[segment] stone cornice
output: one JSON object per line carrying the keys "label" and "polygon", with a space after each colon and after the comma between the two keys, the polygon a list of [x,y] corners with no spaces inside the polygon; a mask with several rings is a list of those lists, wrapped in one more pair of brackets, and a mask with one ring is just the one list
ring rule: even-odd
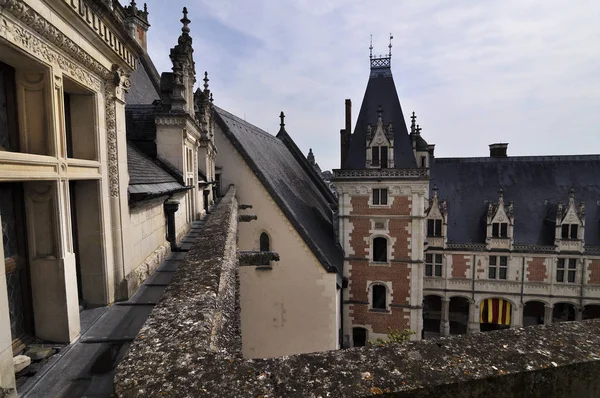
{"label": "stone cornice", "polygon": [[[38,34],[63,51],[69,56],[103,79],[110,79],[113,75],[112,71],[105,67],[67,36],[21,0],[0,0],[0,8],[5,10]],[[5,36],[5,32],[10,29],[15,41],[46,61],[59,64],[63,70],[68,70],[71,75],[76,74],[81,79],[96,88],[100,87],[101,83],[77,66],[69,59],[57,53],[36,37],[17,26],[10,27],[3,23],[0,27],[0,36]]]}
{"label": "stone cornice", "polygon": [[429,179],[429,169],[421,168],[415,168],[413,169],[337,169],[333,170],[333,180],[364,179]]}

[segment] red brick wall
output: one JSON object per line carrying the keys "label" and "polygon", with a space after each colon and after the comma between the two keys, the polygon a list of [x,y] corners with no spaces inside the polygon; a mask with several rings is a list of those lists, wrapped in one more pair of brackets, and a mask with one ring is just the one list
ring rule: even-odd
{"label": "red brick wall", "polygon": [[[391,208],[373,207],[370,208],[368,204],[369,198],[368,196],[353,196],[351,199],[352,210],[350,215],[356,214],[365,215],[411,215],[411,206],[412,198],[408,196],[394,196]],[[391,196],[388,200],[392,200]]]}
{"label": "red brick wall", "polygon": [[468,278],[467,272],[471,267],[466,263],[470,260],[471,256],[467,255],[452,254],[452,269],[451,278]]}
{"label": "red brick wall", "polygon": [[[409,216],[411,212],[411,198],[407,196],[394,197],[391,208],[369,208],[367,196],[351,197],[352,211],[349,216],[353,227],[349,237],[349,242],[354,252],[353,257],[365,258],[365,260],[350,260],[349,285],[350,299],[363,302],[369,302],[367,281],[378,281],[391,282],[393,291],[393,300],[391,304],[410,305],[410,264],[392,262],[391,267],[381,266],[370,266],[368,257],[369,251],[368,242],[364,239],[370,235],[371,223],[370,219],[366,218],[352,217],[359,215],[363,216],[384,215],[402,215]],[[370,312],[368,304],[352,304],[349,309],[354,324],[363,325],[371,325],[374,333],[387,333],[388,326],[397,329],[404,329],[409,327],[409,319],[404,318],[411,313],[400,307],[390,307],[391,313]],[[388,222],[389,236],[395,239],[391,258],[398,260],[406,260],[410,258],[409,242],[411,219],[390,219]]]}
{"label": "red brick wall", "polygon": [[600,284],[600,259],[596,259],[591,261],[590,260],[589,267],[590,275],[589,284]]}
{"label": "red brick wall", "polygon": [[545,257],[533,257],[530,261],[526,261],[526,270],[527,280],[530,282],[545,282],[548,276],[546,266],[544,265]]}

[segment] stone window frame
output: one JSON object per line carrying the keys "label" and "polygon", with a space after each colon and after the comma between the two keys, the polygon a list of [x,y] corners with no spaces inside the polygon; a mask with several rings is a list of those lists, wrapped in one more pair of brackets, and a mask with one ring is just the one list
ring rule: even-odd
{"label": "stone window frame", "polygon": [[[488,255],[488,280],[508,280],[508,271],[509,257],[500,255]],[[504,265],[502,265],[502,258],[506,261]],[[501,271],[504,271],[504,278],[501,277],[502,273]],[[492,278],[492,270],[494,271],[493,274],[494,276]],[[492,258],[494,263],[492,265]]]}
{"label": "stone window frame", "polygon": [[582,226],[578,223],[565,223],[561,224],[561,240],[578,240],[579,238],[579,228]]}
{"label": "stone window frame", "polygon": [[[426,236],[429,237],[443,237],[444,235],[444,220],[441,218],[433,217],[431,218],[427,218],[426,232]],[[433,233],[429,233],[431,232],[430,226],[430,222],[432,222],[433,228]]]}
{"label": "stone window frame", "polygon": [[494,238],[509,238],[509,223],[507,222],[493,222],[492,224],[492,228],[491,237]]}
{"label": "stone window frame", "polygon": [[[444,266],[444,257],[442,253],[425,253],[425,264],[424,275],[427,277],[433,277],[438,278],[443,277],[444,273],[443,274]],[[429,265],[431,270],[430,274],[427,273]],[[428,256],[431,256],[431,261],[428,261]],[[440,262],[437,262],[437,260],[439,255]],[[438,264],[439,266],[439,276],[438,273]]]}
{"label": "stone window frame", "polygon": [[[377,280],[375,281],[367,281],[367,287],[368,301],[369,305],[368,309],[370,312],[391,313],[390,305],[391,305],[393,298],[392,282],[386,281]],[[383,286],[385,289],[385,296],[386,300],[385,304],[385,309],[375,308],[373,306],[373,286]]]}
{"label": "stone window frame", "polygon": [[[556,261],[556,265],[555,280],[557,283],[574,284],[578,284],[578,258],[574,257],[559,257]],[[559,279],[559,275],[561,276]]]}
{"label": "stone window frame", "polygon": [[[369,237],[369,251],[368,256],[369,254],[368,260],[370,266],[391,266],[392,252],[393,244],[394,242],[390,236],[386,234],[380,233],[375,233]],[[374,242],[376,238],[381,238],[385,239],[387,243],[386,248],[386,262],[375,261],[373,260],[374,256]]]}
{"label": "stone window frame", "polygon": [[[374,207],[385,207],[390,206],[390,199],[389,201],[390,193],[390,189],[386,187],[382,188],[371,188],[370,205]],[[382,203],[382,193],[385,192],[385,203]],[[377,190],[377,202],[379,203],[375,203],[375,193]]]}

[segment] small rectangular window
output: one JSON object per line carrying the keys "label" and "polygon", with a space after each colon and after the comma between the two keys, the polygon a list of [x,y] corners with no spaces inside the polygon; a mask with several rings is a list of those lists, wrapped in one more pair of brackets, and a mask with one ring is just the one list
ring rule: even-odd
{"label": "small rectangular window", "polygon": [[488,262],[489,260],[488,279],[500,279],[505,280],[507,279],[508,261],[508,257],[504,256],[490,256]]}
{"label": "small rectangular window", "polygon": [[388,166],[388,147],[386,146],[382,146],[380,147],[381,151],[381,167],[383,168],[387,168]]}
{"label": "small rectangular window", "polygon": [[431,254],[426,254],[425,269],[425,275],[428,276],[432,276],[433,274],[433,255]]}
{"label": "small rectangular window", "polygon": [[379,205],[380,203],[380,195],[379,197],[380,190],[378,189],[373,189],[373,201],[372,199],[373,205]]}
{"label": "small rectangular window", "polygon": [[564,282],[565,266],[565,259],[561,258],[559,258],[557,262],[557,269],[556,278],[557,282]]}
{"label": "small rectangular window", "polygon": [[372,204],[375,205],[387,205],[388,201],[388,192],[387,188],[374,188],[373,191]]}
{"label": "small rectangular window", "polygon": [[508,224],[506,223],[500,223],[501,227],[500,236],[504,238],[508,237]]}
{"label": "small rectangular window", "polygon": [[564,239],[569,239],[569,225],[567,224],[563,224],[562,227],[561,238]]}
{"label": "small rectangular window", "polygon": [[431,219],[428,219],[427,222],[427,236],[434,236],[435,230],[435,220]]}
{"label": "small rectangular window", "polygon": [[441,219],[437,219],[436,221],[435,219],[435,235],[433,236],[438,236],[438,237],[442,236],[442,221]]}
{"label": "small rectangular window", "polygon": [[379,147],[373,147],[371,148],[372,152],[372,160],[371,162],[372,166],[379,166],[380,161],[379,156]]}
{"label": "small rectangular window", "polygon": [[387,199],[388,194],[388,190],[386,189],[381,189],[381,195],[380,193],[381,199],[381,204],[383,205],[387,205],[388,201]]}
{"label": "small rectangular window", "polygon": [[426,166],[426,158],[425,156],[421,156],[421,168],[425,168]]}
{"label": "small rectangular window", "polygon": [[492,237],[498,237],[499,235],[499,223],[493,223],[492,226]]}
{"label": "small rectangular window", "polygon": [[435,276],[440,277],[442,276],[442,255],[440,254],[435,254]]}
{"label": "small rectangular window", "polygon": [[576,269],[577,265],[576,261],[578,261],[574,258],[570,258],[572,259],[569,259],[569,267],[567,276],[569,284],[570,283],[575,283],[576,277]]}
{"label": "small rectangular window", "polygon": [[442,277],[442,262],[443,258],[442,254],[425,254],[425,276],[429,276]]}
{"label": "small rectangular window", "polygon": [[578,239],[578,225],[576,224],[571,224],[570,233],[570,239]]}

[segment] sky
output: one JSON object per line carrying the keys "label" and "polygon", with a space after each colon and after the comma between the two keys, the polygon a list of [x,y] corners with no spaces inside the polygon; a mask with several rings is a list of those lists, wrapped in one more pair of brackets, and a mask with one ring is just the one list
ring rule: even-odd
{"label": "sky", "polygon": [[369,77],[369,41],[372,34],[374,54],[387,53],[390,33],[394,36],[392,43],[392,70],[405,118],[415,111],[425,139],[435,145],[435,157],[461,157],[488,156],[490,143],[508,142],[508,156],[541,155],[600,154],[600,1],[526,0],[479,1],[453,0],[187,0],[148,0],[149,22],[148,51],[159,71],[171,71],[169,49],[175,45],[180,34],[183,5],[188,7],[198,84],[202,84],[203,73],[207,70],[216,105],[273,134],[279,130],[279,113],[284,110],[287,131],[305,154],[311,147],[322,170],[339,168],[339,130],[344,127],[344,99],[351,98],[354,126]]}

